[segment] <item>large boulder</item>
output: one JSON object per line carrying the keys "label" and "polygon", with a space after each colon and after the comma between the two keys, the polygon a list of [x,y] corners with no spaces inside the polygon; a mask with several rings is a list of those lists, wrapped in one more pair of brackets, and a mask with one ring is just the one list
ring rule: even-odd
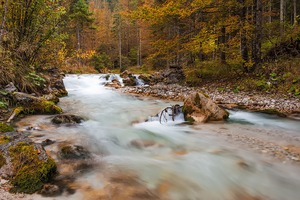
{"label": "large boulder", "polygon": [[229,114],[227,111],[221,108],[216,104],[208,97],[201,93],[194,93],[189,96],[188,96],[184,102],[183,110],[185,118],[185,120],[192,122],[199,123],[203,123],[209,121],[220,121],[228,118]]}
{"label": "large boulder", "polygon": [[26,114],[28,113],[35,114],[57,114],[62,113],[62,109],[56,105],[55,104],[55,103],[51,101],[47,101],[47,100],[41,97],[37,97],[24,93],[18,92],[14,92],[13,95],[16,101],[16,104],[20,106],[19,108]]}
{"label": "large boulder", "polygon": [[41,97],[36,97],[25,93],[19,92],[14,92],[13,95],[14,100],[16,105],[19,105],[14,110],[12,114],[7,121],[8,123],[10,122],[17,116],[21,113],[26,114],[58,114],[62,113],[62,109],[53,102],[51,101],[47,101],[45,98]]}
{"label": "large boulder", "polygon": [[10,133],[0,134],[0,174],[1,178],[8,179],[13,187],[10,191],[15,192],[33,193],[41,189],[45,183],[49,182],[57,173],[57,167],[53,159],[49,157],[44,149],[40,144],[36,144],[29,138],[27,134],[16,132],[8,132]]}

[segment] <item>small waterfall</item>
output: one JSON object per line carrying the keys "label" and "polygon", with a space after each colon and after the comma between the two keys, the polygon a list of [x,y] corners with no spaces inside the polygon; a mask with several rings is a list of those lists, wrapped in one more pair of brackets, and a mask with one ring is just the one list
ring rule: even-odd
{"label": "small waterfall", "polygon": [[134,75],[136,83],[136,86],[144,86],[145,84],[145,83],[141,78],[140,80],[139,75]]}
{"label": "small waterfall", "polygon": [[123,79],[124,78],[121,78],[119,74],[101,74],[99,78],[101,80],[100,84],[105,85],[106,83],[110,83],[114,80],[118,80],[120,82],[121,86],[124,86]]}

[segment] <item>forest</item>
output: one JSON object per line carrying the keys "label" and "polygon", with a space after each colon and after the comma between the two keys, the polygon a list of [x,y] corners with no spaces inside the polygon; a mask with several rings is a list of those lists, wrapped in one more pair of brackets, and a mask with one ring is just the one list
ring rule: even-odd
{"label": "forest", "polygon": [[286,92],[290,92],[296,95],[300,93],[298,84],[300,77],[299,66],[300,40],[299,15],[300,11],[299,0],[168,0],[37,0],[2,0],[0,10],[2,14],[0,20],[1,27],[0,38],[0,84],[4,86],[12,81],[20,91],[31,92],[37,92],[48,83],[43,73],[50,69],[57,68],[67,73],[104,73],[112,71],[118,72],[127,69],[141,73],[150,73],[154,71],[176,67],[183,68],[186,78],[185,83],[191,86],[200,86],[204,81],[243,78],[243,84],[234,87],[264,90],[269,90],[268,81],[275,84],[282,81],[283,88],[275,89]]}
{"label": "forest", "polygon": [[300,167],[300,0],[0,0],[0,195],[0,199],[54,199],[161,200],[204,199],[215,200],[259,200],[267,199],[280,200],[285,199],[298,200],[300,195]]}

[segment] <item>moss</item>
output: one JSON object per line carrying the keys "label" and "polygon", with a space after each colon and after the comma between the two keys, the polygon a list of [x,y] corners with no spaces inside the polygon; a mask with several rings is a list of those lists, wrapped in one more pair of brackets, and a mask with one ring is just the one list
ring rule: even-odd
{"label": "moss", "polygon": [[192,125],[195,121],[193,117],[186,117],[185,120],[186,120],[186,124]]}
{"label": "moss", "polygon": [[20,106],[20,107],[15,108],[14,111],[16,114],[17,115],[18,115],[25,110],[24,109],[24,108]]}
{"label": "moss", "polygon": [[38,154],[33,145],[21,142],[16,145],[9,148],[9,152],[12,160],[12,164],[14,168],[15,174],[11,181],[11,182],[14,187],[10,192],[16,192],[33,193],[41,189],[44,183],[48,182],[57,172],[57,168],[55,163],[53,159],[49,158],[45,161],[40,160]]}
{"label": "moss", "polygon": [[20,114],[20,113],[29,114],[58,114],[62,113],[62,109],[53,102],[52,101],[42,100],[43,101],[39,101],[27,106],[28,107],[20,107],[22,106],[15,108],[15,110],[16,116]]}
{"label": "moss", "polygon": [[0,122],[0,132],[5,133],[6,132],[10,132],[14,130],[12,126],[5,123]]}
{"label": "moss", "polygon": [[198,94],[197,92],[194,100],[195,104],[199,107],[201,106],[199,93]]}
{"label": "moss", "polygon": [[184,105],[182,110],[184,115],[184,118],[188,125],[189,124],[193,124],[195,120],[193,120],[195,119],[189,116],[192,112],[193,113],[194,110],[193,110],[192,106]]}
{"label": "moss", "polygon": [[3,144],[9,143],[11,140],[11,138],[7,136],[1,136],[0,139],[0,145]]}
{"label": "moss", "polygon": [[51,101],[50,101],[45,100],[41,101],[41,104],[43,113],[54,114],[58,114],[62,113],[62,109],[59,106],[55,105],[55,103]]}
{"label": "moss", "polygon": [[194,110],[193,110],[192,106],[184,105],[182,110],[185,116],[189,114],[193,113]]}
{"label": "moss", "polygon": [[0,151],[0,168],[1,168],[6,164],[6,160]]}

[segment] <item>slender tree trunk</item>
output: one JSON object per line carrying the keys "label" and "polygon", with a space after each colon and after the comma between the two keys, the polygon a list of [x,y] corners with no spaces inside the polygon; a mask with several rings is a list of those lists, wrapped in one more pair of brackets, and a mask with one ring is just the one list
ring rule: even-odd
{"label": "slender tree trunk", "polygon": [[226,61],[225,45],[226,39],[226,30],[224,26],[221,27],[221,31],[220,42],[221,46],[220,51],[221,49],[220,55],[221,63],[225,63]]}
{"label": "slender tree trunk", "polygon": [[119,53],[119,67],[121,71],[122,68],[122,38],[121,29],[121,25],[119,25],[118,35],[118,39]]}
{"label": "slender tree trunk", "polygon": [[142,47],[141,42],[141,27],[140,29],[139,25],[137,25],[137,38],[138,42],[137,40],[138,43],[137,48],[138,46],[137,53],[137,66],[140,67],[142,65],[141,52]]}
{"label": "slender tree trunk", "polygon": [[80,27],[78,23],[76,27],[77,42],[77,50],[80,50],[81,48],[81,42],[80,31]]}
{"label": "slender tree trunk", "polygon": [[269,13],[268,20],[269,23],[272,23],[272,0],[269,1],[268,9]]}
{"label": "slender tree trunk", "polygon": [[284,17],[285,15],[284,10],[285,0],[280,0],[280,31],[281,41],[284,33],[284,19],[285,21]]}
{"label": "slender tree trunk", "polygon": [[250,72],[252,72],[256,69],[257,65],[261,62],[261,49],[262,31],[262,0],[254,0],[254,23],[255,26],[253,35],[252,52],[252,60],[254,64],[250,70]]}
{"label": "slender tree trunk", "polygon": [[294,25],[297,25],[297,5],[296,1],[298,0],[293,0],[293,21]]}
{"label": "slender tree trunk", "polygon": [[2,40],[4,32],[6,20],[7,11],[9,0],[6,0],[4,6],[3,4],[4,8],[3,11],[3,16],[1,25],[0,30],[0,45],[2,42]]}
{"label": "slender tree trunk", "polygon": [[241,3],[242,7],[240,11],[241,29],[241,38],[240,42],[241,52],[241,56],[243,60],[243,66],[245,71],[248,72],[248,66],[247,68],[246,64],[249,60],[248,52],[247,41],[245,26],[247,10],[247,7],[245,5],[245,0],[240,0],[239,2]]}

